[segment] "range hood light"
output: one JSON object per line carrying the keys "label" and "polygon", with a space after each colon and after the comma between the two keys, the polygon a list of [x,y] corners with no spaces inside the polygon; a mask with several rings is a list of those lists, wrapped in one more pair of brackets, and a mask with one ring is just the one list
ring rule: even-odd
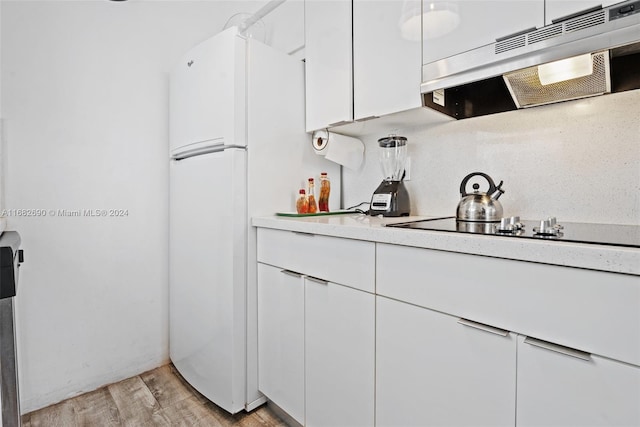
{"label": "range hood light", "polygon": [[538,67],[538,75],[541,84],[546,86],[552,84],[577,78],[591,75],[593,72],[593,64],[591,54],[586,54],[540,65]]}

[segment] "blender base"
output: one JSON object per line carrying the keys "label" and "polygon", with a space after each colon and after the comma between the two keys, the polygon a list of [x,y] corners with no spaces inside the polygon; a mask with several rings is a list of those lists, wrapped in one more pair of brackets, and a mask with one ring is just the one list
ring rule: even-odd
{"label": "blender base", "polygon": [[410,215],[410,201],[409,194],[405,186],[403,181],[391,181],[383,180],[374,192],[372,196],[369,214],[371,216],[381,215],[385,217],[397,217]]}

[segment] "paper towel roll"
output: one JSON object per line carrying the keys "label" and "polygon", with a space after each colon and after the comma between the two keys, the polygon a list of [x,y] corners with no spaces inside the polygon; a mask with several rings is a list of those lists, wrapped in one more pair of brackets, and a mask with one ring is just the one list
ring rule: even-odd
{"label": "paper towel roll", "polygon": [[356,138],[338,134],[324,130],[314,131],[312,138],[312,144],[316,154],[323,155],[326,159],[342,165],[354,170],[358,170],[363,162],[364,154],[364,145],[361,140]]}

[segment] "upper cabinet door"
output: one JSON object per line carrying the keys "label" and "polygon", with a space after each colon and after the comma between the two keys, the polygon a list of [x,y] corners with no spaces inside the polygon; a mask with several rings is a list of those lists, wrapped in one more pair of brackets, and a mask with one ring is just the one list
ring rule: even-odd
{"label": "upper cabinet door", "polygon": [[352,50],[352,0],[305,0],[305,46],[306,64],[305,68],[306,86],[306,130],[311,131],[354,120],[353,119]]}
{"label": "upper cabinet door", "polygon": [[245,145],[242,134],[237,132],[245,123],[236,119],[244,117],[244,91],[245,69],[244,41],[235,35],[237,30],[231,28],[196,46],[183,56],[170,72],[170,150],[190,144],[208,141],[219,143]]}
{"label": "upper cabinet door", "polygon": [[264,17],[263,20],[267,29],[266,44],[276,49],[289,54],[293,54],[298,51],[304,49],[304,1],[286,1]]}
{"label": "upper cabinet door", "polygon": [[618,3],[620,0],[571,0],[546,0],[545,5],[545,24],[547,25],[552,24],[554,20],[558,19],[582,12],[591,8],[600,6],[605,7]]}
{"label": "upper cabinet door", "polygon": [[493,43],[496,39],[534,27],[540,27],[544,25],[544,0],[513,0],[509,1],[493,0],[449,0],[445,1],[423,0],[423,65],[442,59],[479,47]]}
{"label": "upper cabinet door", "polygon": [[421,50],[420,17],[417,15],[417,25],[412,27],[412,23],[402,18],[410,19],[411,11],[420,11],[421,0],[387,0],[381,1],[353,0],[353,69],[354,91],[354,116],[355,120],[398,112],[421,106],[420,88],[421,78]]}

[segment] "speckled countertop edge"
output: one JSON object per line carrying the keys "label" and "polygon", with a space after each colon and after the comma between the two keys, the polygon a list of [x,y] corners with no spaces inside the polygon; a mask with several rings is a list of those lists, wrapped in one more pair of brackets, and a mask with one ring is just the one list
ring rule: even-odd
{"label": "speckled countertop edge", "polygon": [[440,231],[412,230],[385,227],[386,224],[419,220],[429,218],[421,216],[398,218],[371,217],[359,214],[339,215],[341,216],[293,218],[269,216],[252,217],[252,226],[362,240],[478,255],[564,266],[635,275],[640,275],[640,249],[624,247],[564,242],[552,242],[484,235]]}

